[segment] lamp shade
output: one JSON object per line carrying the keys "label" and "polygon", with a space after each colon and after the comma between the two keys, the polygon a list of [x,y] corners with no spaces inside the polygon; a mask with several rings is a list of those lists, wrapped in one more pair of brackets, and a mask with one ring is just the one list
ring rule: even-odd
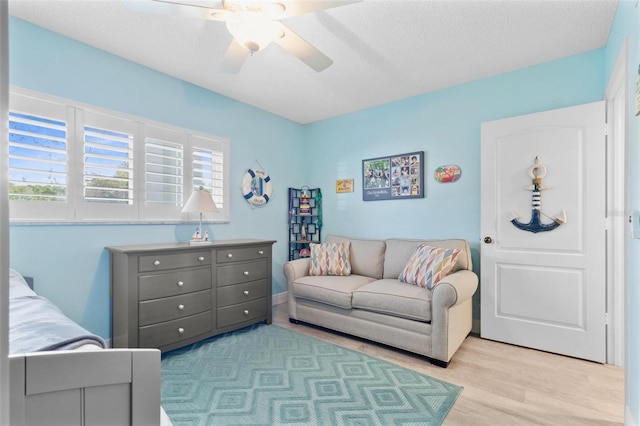
{"label": "lamp shade", "polygon": [[199,189],[194,191],[190,196],[186,203],[182,209],[182,212],[210,213],[219,211],[210,193],[201,187]]}

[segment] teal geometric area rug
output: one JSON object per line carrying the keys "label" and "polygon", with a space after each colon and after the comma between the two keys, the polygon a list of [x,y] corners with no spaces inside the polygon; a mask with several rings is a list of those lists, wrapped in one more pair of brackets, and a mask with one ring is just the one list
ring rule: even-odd
{"label": "teal geometric area rug", "polygon": [[161,399],[162,405],[175,426],[196,425],[440,425],[461,392],[462,388],[391,363],[274,325],[263,323],[213,337],[195,344],[163,354]]}

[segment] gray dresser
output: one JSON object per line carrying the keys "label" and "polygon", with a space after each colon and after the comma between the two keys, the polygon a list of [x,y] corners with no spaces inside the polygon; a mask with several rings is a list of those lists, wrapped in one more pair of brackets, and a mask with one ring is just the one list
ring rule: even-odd
{"label": "gray dresser", "polygon": [[110,254],[112,309],[112,346],[116,348],[155,348],[166,351],[193,343],[211,336],[263,321],[270,324],[272,320],[272,245],[274,240],[218,240],[211,244],[191,246],[186,243],[156,244],[106,247]]}

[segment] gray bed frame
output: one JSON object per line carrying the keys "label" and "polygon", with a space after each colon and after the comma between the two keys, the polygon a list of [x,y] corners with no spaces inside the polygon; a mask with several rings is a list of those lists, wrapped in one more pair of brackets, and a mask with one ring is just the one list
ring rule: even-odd
{"label": "gray bed frame", "polygon": [[[156,349],[97,349],[42,352],[9,355],[10,381],[10,425],[15,426],[62,425],[66,426],[85,425],[151,425],[156,426],[161,424],[160,392],[161,382],[160,351]],[[32,287],[34,280],[27,280]]]}

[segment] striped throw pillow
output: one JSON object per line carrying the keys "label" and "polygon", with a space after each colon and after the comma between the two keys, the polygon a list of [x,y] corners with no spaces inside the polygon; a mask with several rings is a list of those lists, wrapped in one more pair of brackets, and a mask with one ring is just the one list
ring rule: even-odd
{"label": "striped throw pillow", "polygon": [[345,276],[351,274],[350,253],[350,242],[338,243],[310,244],[310,262],[309,275],[330,275]]}
{"label": "striped throw pillow", "polygon": [[421,244],[409,260],[398,278],[402,282],[419,286],[432,290],[436,287],[437,283],[451,271],[455,263],[460,252],[460,249],[433,247],[425,244]]}

